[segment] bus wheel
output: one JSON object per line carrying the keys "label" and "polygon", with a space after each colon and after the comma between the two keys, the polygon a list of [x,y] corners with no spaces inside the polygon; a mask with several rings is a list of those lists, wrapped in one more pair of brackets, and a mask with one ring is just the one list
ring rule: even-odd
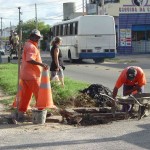
{"label": "bus wheel", "polygon": [[69,62],[72,63],[73,63],[73,58],[72,60],[70,49],[68,53]]}
{"label": "bus wheel", "polygon": [[78,60],[79,63],[82,63],[82,59],[80,57]]}
{"label": "bus wheel", "polygon": [[99,63],[103,63],[104,62],[104,58],[96,58],[94,59],[93,59],[96,64]]}

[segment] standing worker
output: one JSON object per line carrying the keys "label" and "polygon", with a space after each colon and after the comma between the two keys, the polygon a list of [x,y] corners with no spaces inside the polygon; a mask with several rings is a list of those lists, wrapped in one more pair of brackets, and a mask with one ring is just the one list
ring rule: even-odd
{"label": "standing worker", "polygon": [[13,49],[15,49],[19,44],[19,37],[15,31],[13,37],[12,35],[13,45]]}
{"label": "standing worker", "polygon": [[63,60],[61,51],[59,47],[61,45],[62,41],[60,37],[55,37],[51,44],[52,46],[50,53],[52,58],[51,66],[50,67],[51,75],[50,80],[51,80],[57,76],[58,76],[58,81],[60,81],[63,88],[64,86],[64,75],[63,71],[65,68],[63,64]]}
{"label": "standing worker", "polygon": [[15,31],[13,37],[12,35],[13,45],[13,50],[16,54],[16,58],[18,54],[19,42],[19,37]]}
{"label": "standing worker", "polygon": [[[113,90],[113,98],[115,99],[117,95],[119,87],[120,88],[123,84],[123,96],[126,96],[131,94],[142,93],[144,92],[144,86],[146,83],[146,78],[144,72],[140,67],[136,66],[130,66],[126,68],[121,72],[121,73],[117,81]],[[128,105],[123,105],[123,109],[122,111],[128,110],[129,112],[131,109],[132,108]],[[115,104],[115,101],[114,102]]]}
{"label": "standing worker", "polygon": [[29,39],[25,44],[23,49],[24,49],[22,56],[22,62],[20,70],[20,78],[22,82],[22,93],[19,100],[18,113],[18,121],[23,121],[24,119],[24,113],[26,112],[33,94],[34,95],[36,100],[37,100],[40,83],[40,77],[42,69],[42,68],[47,69],[48,69],[48,65],[43,63],[42,62],[39,49],[38,48],[38,42],[41,36],[40,31],[37,30],[37,29],[33,29],[31,33]]}

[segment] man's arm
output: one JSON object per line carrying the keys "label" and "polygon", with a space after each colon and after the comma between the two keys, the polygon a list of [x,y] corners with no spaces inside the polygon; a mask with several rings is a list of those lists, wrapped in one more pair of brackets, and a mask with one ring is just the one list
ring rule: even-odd
{"label": "man's arm", "polygon": [[114,87],[113,91],[113,95],[112,96],[114,100],[112,100],[112,106],[115,106],[116,104],[116,97],[118,92],[118,88],[116,87]]}
{"label": "man's arm", "polygon": [[116,97],[118,92],[118,88],[116,87],[114,87],[113,92],[113,99],[117,98]]}
{"label": "man's arm", "polygon": [[42,67],[47,70],[48,69],[48,65],[47,64],[38,62],[34,60],[31,60],[27,61],[27,62],[34,65],[38,65]]}
{"label": "man's arm", "polygon": [[142,90],[141,86],[137,85],[134,85],[136,86],[132,86],[134,87],[130,90],[124,92],[125,97],[126,96],[132,94],[132,92],[137,91],[138,92],[142,92]]}

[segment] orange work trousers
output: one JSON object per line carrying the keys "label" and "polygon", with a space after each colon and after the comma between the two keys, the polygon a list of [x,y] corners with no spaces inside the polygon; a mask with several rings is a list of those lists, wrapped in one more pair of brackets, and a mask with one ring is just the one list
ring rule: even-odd
{"label": "orange work trousers", "polygon": [[32,94],[33,96],[34,94],[36,101],[38,97],[38,93],[40,84],[40,79],[36,79],[38,80],[22,80],[22,90],[21,97],[19,99],[19,111],[22,112],[26,112],[30,103],[32,96]]}

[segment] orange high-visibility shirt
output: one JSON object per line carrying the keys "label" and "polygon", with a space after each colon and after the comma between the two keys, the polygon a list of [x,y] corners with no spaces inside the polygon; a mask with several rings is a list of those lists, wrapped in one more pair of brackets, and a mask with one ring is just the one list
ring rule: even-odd
{"label": "orange high-visibility shirt", "polygon": [[117,81],[116,82],[115,88],[116,87],[119,89],[123,84],[126,85],[132,85],[130,86],[135,85],[139,85],[141,87],[146,84],[146,79],[145,75],[143,71],[140,67],[135,66],[131,66],[133,67],[137,70],[137,74],[135,78],[133,78],[135,79],[131,81],[127,79],[127,74],[126,76],[127,72],[127,71],[129,67],[125,68],[121,73]]}
{"label": "orange high-visibility shirt", "polygon": [[41,63],[42,62],[39,50],[37,47],[37,43],[34,42],[30,40],[25,43],[23,52],[22,57],[22,62],[20,72],[21,79],[26,80],[33,80],[39,78],[41,74],[41,71],[42,67],[38,65],[34,65],[27,62],[27,61],[32,60],[33,60],[37,61]]}

